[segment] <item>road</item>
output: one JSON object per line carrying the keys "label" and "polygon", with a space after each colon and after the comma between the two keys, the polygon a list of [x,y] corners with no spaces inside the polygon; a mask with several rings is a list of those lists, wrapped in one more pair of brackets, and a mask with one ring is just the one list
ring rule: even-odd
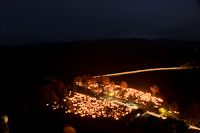
{"label": "road", "polygon": [[190,68],[176,67],[169,67],[165,68],[154,68],[139,70],[125,72],[121,72],[117,73],[107,74],[99,76],[94,76],[94,78],[97,78],[103,76],[110,76],[108,77],[113,76],[120,76],[121,75],[132,74],[144,72],[158,71],[171,70],[179,70],[186,69],[190,69]]}

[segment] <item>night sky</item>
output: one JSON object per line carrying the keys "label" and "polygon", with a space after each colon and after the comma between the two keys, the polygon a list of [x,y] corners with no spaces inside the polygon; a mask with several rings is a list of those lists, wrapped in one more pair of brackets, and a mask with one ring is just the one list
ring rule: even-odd
{"label": "night sky", "polygon": [[123,38],[136,38],[157,39],[162,38],[180,40],[200,40],[200,0],[152,0],[154,1],[146,0],[53,0],[0,0],[0,43],[9,42],[28,42],[51,41],[64,41],[87,40],[100,39]]}

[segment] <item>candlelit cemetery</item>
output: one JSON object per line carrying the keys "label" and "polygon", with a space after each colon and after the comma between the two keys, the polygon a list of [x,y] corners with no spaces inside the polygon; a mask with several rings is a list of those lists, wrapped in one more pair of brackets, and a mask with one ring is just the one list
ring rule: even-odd
{"label": "candlelit cemetery", "polygon": [[[104,86],[103,84],[95,83],[91,83],[93,82],[89,80],[87,89],[91,90],[93,92],[98,95],[102,93],[107,96],[117,98],[119,100],[123,100],[128,101],[128,97],[133,98],[135,99],[135,103],[140,104],[146,105],[149,101],[150,102],[154,103],[154,107],[157,108],[163,103],[163,99],[161,98],[155,97],[157,96],[152,96],[152,94],[150,93],[141,91],[134,88],[126,88],[119,85],[110,85],[112,84],[106,85]],[[81,86],[83,86],[84,85],[80,82],[76,82],[76,85]],[[103,87],[99,87],[99,86],[103,86]]]}
{"label": "candlelit cemetery", "polygon": [[[80,87],[84,88],[88,91],[92,92],[95,96],[91,96],[86,94],[79,93],[74,91],[69,91],[68,95],[64,98],[62,102],[54,101],[53,104],[46,104],[46,106],[51,106],[53,110],[60,108],[64,109],[65,113],[68,114],[74,114],[81,117],[98,118],[102,117],[105,118],[109,117],[118,120],[123,117],[135,110],[137,110],[141,105],[145,106],[148,102],[152,102],[154,104],[154,108],[156,108],[160,107],[163,102],[163,99],[152,96],[151,93],[144,92],[133,88],[123,88],[122,86],[118,85],[105,85],[98,83],[94,83],[90,80],[88,80],[87,86],[81,82],[76,82],[75,84]],[[63,104],[61,105],[59,104],[67,101],[70,101],[70,104]],[[129,101],[130,99],[134,99],[133,103]]]}
{"label": "candlelit cemetery", "polygon": [[[52,106],[52,109],[55,110],[58,108],[62,108],[65,109],[65,113],[71,113],[79,115],[81,117],[89,117],[93,118],[102,117],[111,117],[115,119],[116,120],[120,120],[118,119],[132,112],[132,109],[125,107],[127,106],[120,105],[111,101],[111,102],[106,101],[105,99],[103,100],[98,100],[97,98],[89,96],[75,92],[72,93],[74,93],[72,97],[72,94],[66,97],[67,98],[62,100],[65,101],[68,99],[72,102],[72,104],[66,107],[60,106],[55,100],[54,103]],[[49,106],[49,104],[46,105]]]}

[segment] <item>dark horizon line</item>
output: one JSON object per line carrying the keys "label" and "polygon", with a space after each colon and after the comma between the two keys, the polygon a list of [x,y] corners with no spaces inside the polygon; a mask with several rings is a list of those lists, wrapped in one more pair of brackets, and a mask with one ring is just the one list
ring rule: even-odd
{"label": "dark horizon line", "polygon": [[155,39],[139,38],[105,38],[101,39],[84,39],[69,41],[65,40],[65,41],[60,40],[62,41],[39,41],[33,40],[29,41],[23,40],[12,41],[6,40],[0,40],[0,46],[7,45],[19,46],[22,45],[30,45],[47,44],[52,44],[56,43],[63,44],[79,43],[84,42],[93,42],[110,41],[117,41],[117,40],[121,41],[136,40],[153,41],[169,41],[178,42],[182,41],[187,42],[196,42],[200,43],[200,40],[192,40],[176,39],[160,38]]}

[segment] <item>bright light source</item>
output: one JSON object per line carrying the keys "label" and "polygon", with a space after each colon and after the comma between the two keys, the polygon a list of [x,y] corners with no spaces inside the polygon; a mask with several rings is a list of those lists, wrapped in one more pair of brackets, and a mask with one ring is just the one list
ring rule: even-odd
{"label": "bright light source", "polygon": [[7,124],[8,122],[8,116],[6,115],[1,116],[2,120],[3,118],[3,123]]}
{"label": "bright light source", "polygon": [[110,97],[114,96],[114,94],[112,91],[110,94],[109,92],[109,96],[112,96]]}
{"label": "bright light source", "polygon": [[139,117],[141,114],[139,113],[135,116]]}
{"label": "bright light source", "polygon": [[166,117],[162,117],[163,120],[164,118],[164,120],[168,118]]}
{"label": "bright light source", "polygon": [[96,115],[92,115],[92,118],[96,118]]}
{"label": "bright light source", "polygon": [[163,114],[167,111],[163,108],[159,108],[159,112]]}

